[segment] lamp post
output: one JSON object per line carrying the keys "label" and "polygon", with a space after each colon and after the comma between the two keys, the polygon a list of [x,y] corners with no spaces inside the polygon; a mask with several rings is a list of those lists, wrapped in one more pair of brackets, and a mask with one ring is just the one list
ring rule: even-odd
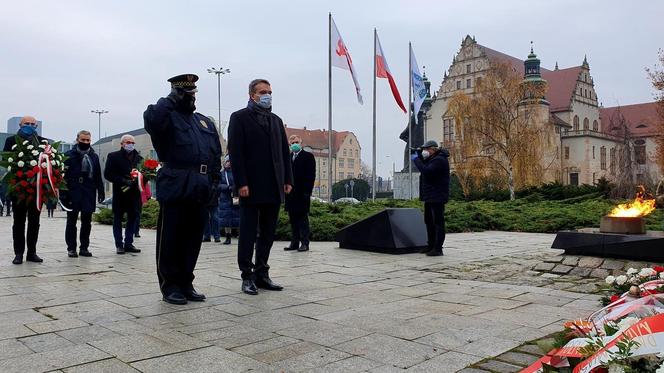
{"label": "lamp post", "polygon": [[351,179],[349,183],[350,184],[351,192],[351,198],[355,197],[353,196],[354,186],[355,183],[353,179]]}
{"label": "lamp post", "polygon": [[110,111],[98,109],[96,110],[91,110],[91,114],[92,113],[98,114],[98,147],[97,152],[100,157],[101,155],[100,147],[101,145],[100,141],[101,139],[101,115],[104,114],[108,113]]}
{"label": "lamp post", "polygon": [[221,135],[222,128],[221,127],[222,123],[221,116],[221,102],[220,83],[220,79],[221,75],[229,74],[231,71],[227,68],[225,69],[221,67],[219,69],[213,68],[209,68],[208,67],[207,72],[212,74],[216,74],[218,82],[218,126],[219,134]]}

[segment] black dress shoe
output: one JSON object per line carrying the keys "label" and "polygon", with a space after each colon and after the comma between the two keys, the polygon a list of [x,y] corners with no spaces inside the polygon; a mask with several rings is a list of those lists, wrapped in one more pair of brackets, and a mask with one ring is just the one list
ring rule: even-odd
{"label": "black dress shoe", "polygon": [[179,305],[183,305],[187,304],[187,300],[183,294],[179,292],[171,292],[173,293],[163,295],[163,300],[168,303],[173,304]]}
{"label": "black dress shoe", "polygon": [[[68,257],[73,258],[79,257],[78,256],[78,255],[76,251],[74,250],[68,250]],[[82,253],[81,254],[82,256]]]}
{"label": "black dress shoe", "polygon": [[443,250],[432,250],[428,252],[425,254],[428,256],[442,256],[444,255],[442,251]]}
{"label": "black dress shoe", "polygon": [[208,238],[204,238],[203,237],[202,242],[211,242],[211,240],[208,236]]}
{"label": "black dress shoe", "polygon": [[134,236],[135,238],[139,238],[142,236],[138,233],[135,233]]}
{"label": "black dress shoe", "polygon": [[285,251],[291,251],[298,250],[298,248],[297,244],[292,244],[292,242],[289,246],[285,247],[284,248]]}
{"label": "black dress shoe", "polygon": [[425,254],[432,250],[431,247],[427,247],[429,246],[425,247],[420,250],[419,249],[419,253]]}
{"label": "black dress shoe", "polygon": [[307,244],[302,244],[297,250],[300,252],[309,251],[309,245]]}
{"label": "black dress shoe", "polygon": [[283,290],[282,286],[275,283],[269,278],[269,277],[265,276],[264,277],[260,277],[255,280],[255,283],[258,288],[260,288],[268,290],[279,291]]}
{"label": "black dress shoe", "polygon": [[201,302],[205,301],[206,297],[204,294],[199,293],[194,289],[192,289],[188,291],[183,292],[187,300],[197,302]]}
{"label": "black dress shoe", "polygon": [[257,295],[258,293],[256,286],[253,281],[249,279],[246,279],[242,281],[242,291],[247,294],[253,295]]}
{"label": "black dress shoe", "polygon": [[92,257],[92,253],[86,249],[81,249],[79,253],[80,256],[87,257]]}
{"label": "black dress shoe", "polygon": [[41,258],[36,254],[28,254],[26,257],[26,261],[34,262],[39,263],[43,262],[43,259]]}
{"label": "black dress shoe", "polygon": [[225,241],[223,243],[224,245],[228,245],[231,244],[231,236],[229,235],[227,235]]}
{"label": "black dress shoe", "polygon": [[217,243],[221,242],[221,241],[220,237],[216,237],[218,238],[214,238],[214,242]]}
{"label": "black dress shoe", "polygon": [[23,260],[22,255],[16,255],[12,262],[14,264],[18,265],[23,263]]}
{"label": "black dress shoe", "polygon": [[141,251],[141,250],[136,248],[136,247],[131,244],[125,244],[124,247],[124,252],[133,253],[140,253]]}

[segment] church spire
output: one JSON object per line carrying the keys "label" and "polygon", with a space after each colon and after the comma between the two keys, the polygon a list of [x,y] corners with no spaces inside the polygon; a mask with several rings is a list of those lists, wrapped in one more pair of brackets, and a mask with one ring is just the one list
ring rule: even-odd
{"label": "church spire", "polygon": [[554,69],[554,71],[558,71],[559,70],[558,63],[557,61],[556,61]]}
{"label": "church spire", "polygon": [[537,56],[534,52],[533,47],[533,43],[531,40],[531,46],[530,53],[527,58],[524,62],[524,78],[527,80],[541,80],[540,65],[540,61]]}
{"label": "church spire", "polygon": [[586,68],[589,68],[589,65],[587,61],[587,55],[584,54],[584,59],[582,63],[582,66]]}

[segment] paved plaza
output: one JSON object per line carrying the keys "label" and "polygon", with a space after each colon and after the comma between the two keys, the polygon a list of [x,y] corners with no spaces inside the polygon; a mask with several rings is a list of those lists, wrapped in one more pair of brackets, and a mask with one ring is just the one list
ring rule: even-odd
{"label": "paved plaza", "polygon": [[64,214],[57,211],[55,218],[42,217],[38,254],[44,258],[44,263],[11,264],[11,218],[0,217],[0,372],[249,372],[454,372],[561,329],[562,321],[581,317],[598,308],[598,296],[569,290],[572,283],[562,286],[552,277],[530,271],[531,266],[560,252],[549,248],[554,235],[499,232],[448,234],[444,257],[428,257],[421,254],[389,255],[341,249],[333,242],[314,242],[309,252],[284,252],[284,242],[275,243],[271,258],[271,277],[286,288],[281,292],[262,291],[256,297],[240,293],[240,280],[236,262],[236,239],[230,247],[215,243],[204,243],[197,268],[195,286],[208,297],[207,302],[176,306],[162,302],[155,272],[155,231],[145,230],[134,244],[144,252],[134,255],[116,256],[110,226],[93,225],[90,249],[95,257],[68,258],[64,244]]}

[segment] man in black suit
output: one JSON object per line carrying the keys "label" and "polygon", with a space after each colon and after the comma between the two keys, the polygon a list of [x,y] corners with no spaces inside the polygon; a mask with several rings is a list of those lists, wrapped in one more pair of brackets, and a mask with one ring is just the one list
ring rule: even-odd
{"label": "man in black suit", "polygon": [[[113,220],[113,232],[117,254],[134,253],[138,253],[141,251],[133,246],[133,242],[138,206],[141,202],[140,193],[138,186],[138,180],[131,175],[133,169],[137,169],[141,162],[142,158],[135,149],[135,140],[133,136],[126,134],[121,137],[121,149],[117,151],[109,153],[105,164],[104,175],[105,179],[113,183],[113,198],[112,202]],[[127,219],[124,240],[122,234],[122,219],[126,213]]]}
{"label": "man in black suit", "polygon": [[285,209],[288,213],[291,226],[292,235],[290,245],[284,249],[288,251],[296,250],[301,252],[309,250],[309,242],[310,230],[308,216],[310,208],[310,202],[315,180],[316,163],[313,154],[302,149],[302,141],[300,137],[296,135],[290,135],[289,142],[292,155],[293,189],[286,197],[285,202]]}
{"label": "man in black suit", "polygon": [[[257,287],[269,290],[280,290],[284,288],[270,280],[268,260],[271,248],[273,244],[280,206],[286,194],[290,193],[293,182],[289,147],[282,119],[272,112],[272,91],[269,81],[262,79],[255,79],[249,85],[249,101],[247,107],[233,113],[230,118],[228,133],[228,150],[233,166],[232,171],[240,201],[240,230],[238,248],[238,262],[242,278],[242,291],[253,295],[257,294]],[[255,243],[256,263],[252,263]],[[260,235],[257,239],[257,227],[260,231]]]}
{"label": "man in black suit", "polygon": [[64,163],[66,167],[65,178],[67,185],[67,190],[63,190],[60,196],[62,203],[72,211],[67,211],[67,219],[65,233],[65,240],[69,257],[78,257],[77,248],[77,221],[80,213],[81,224],[80,235],[80,255],[86,257],[93,256],[88,249],[91,227],[92,215],[96,209],[96,202],[103,203],[105,195],[100,166],[99,157],[91,146],[91,133],[86,130],[80,130],[77,135],[77,143],[75,147],[66,153],[67,158]]}
{"label": "man in black suit", "polygon": [[[38,240],[40,212],[35,203],[28,203],[25,201],[20,201],[15,198],[12,201],[14,216],[12,229],[15,257],[12,264],[22,264],[23,260],[23,254],[27,245],[27,250],[26,261],[37,262],[39,263],[44,261],[36,254],[36,245]],[[33,116],[25,116],[20,121],[17,136],[12,136],[7,138],[4,145],[3,151],[12,151],[18,137],[19,140],[27,141],[35,147],[42,145],[45,139],[37,134],[38,121]],[[27,233],[26,230],[26,216],[27,218]]]}

